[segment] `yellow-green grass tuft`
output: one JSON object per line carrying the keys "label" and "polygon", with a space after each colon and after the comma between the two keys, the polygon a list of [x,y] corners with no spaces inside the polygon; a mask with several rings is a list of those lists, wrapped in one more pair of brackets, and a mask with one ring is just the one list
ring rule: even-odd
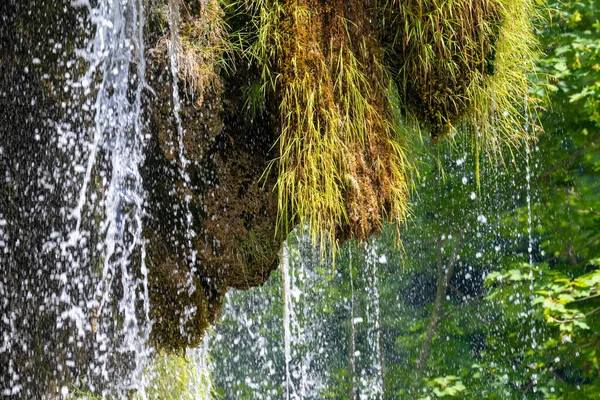
{"label": "yellow-green grass tuft", "polygon": [[210,369],[210,358],[208,354],[201,355],[201,350],[188,350],[186,355],[166,353],[158,353],[144,371],[145,388],[143,393],[137,393],[134,399],[163,400],[185,400],[208,399],[216,398]]}
{"label": "yellow-green grass tuft", "polygon": [[397,69],[396,81],[406,108],[430,131],[435,140],[454,133],[457,129],[470,131],[476,148],[495,153],[507,144],[515,149],[530,134],[523,129],[527,113],[526,94],[530,86],[529,75],[533,72],[536,47],[532,25],[534,6],[530,0],[456,0],[406,1],[392,0],[388,5],[387,15],[390,20],[387,28],[392,31],[392,63]]}
{"label": "yellow-green grass tuft", "polygon": [[526,129],[531,102],[527,100],[536,49],[532,25],[535,7],[529,0],[396,0],[370,5],[360,1],[322,0],[239,0],[239,9],[251,15],[244,53],[258,67],[260,83],[252,83],[247,95],[254,106],[270,103],[279,109],[279,133],[275,145],[279,154],[267,172],[277,174],[278,231],[289,232],[296,224],[306,229],[322,249],[350,237],[363,239],[377,232],[386,221],[401,222],[407,214],[407,200],[413,174],[417,174],[414,153],[422,146],[421,129],[428,131],[435,140],[459,137],[472,141],[477,154],[502,155],[502,149],[515,150],[532,137],[534,131]]}
{"label": "yellow-green grass tuft", "polygon": [[392,108],[386,94],[390,82],[381,61],[382,53],[375,32],[358,32],[372,25],[366,22],[370,12],[359,2],[351,2],[357,7],[348,7],[342,2],[324,5],[317,1],[268,2],[261,0],[254,3],[256,32],[254,43],[249,52],[261,67],[264,93],[274,92],[279,106],[281,129],[276,145],[280,155],[271,165],[272,171],[277,170],[277,184],[279,215],[278,228],[287,233],[295,224],[308,230],[313,240],[322,250],[347,237],[365,238],[380,230],[385,220],[402,220],[406,213],[408,190],[408,167],[402,143],[391,120]]}

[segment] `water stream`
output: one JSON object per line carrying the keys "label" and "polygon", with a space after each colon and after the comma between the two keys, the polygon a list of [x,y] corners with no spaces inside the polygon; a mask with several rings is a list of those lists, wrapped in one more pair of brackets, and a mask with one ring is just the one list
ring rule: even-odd
{"label": "water stream", "polygon": [[367,372],[364,368],[360,374],[361,383],[363,386],[363,390],[361,394],[361,399],[381,399],[383,395],[383,364],[384,366],[380,320],[379,265],[387,262],[386,256],[378,254],[377,244],[372,241],[369,243],[365,244],[364,250],[365,254],[365,281],[369,283],[366,288],[366,316],[368,325],[367,334],[369,348],[369,352],[366,356],[369,358],[370,370]]}
{"label": "water stream", "polygon": [[285,244],[282,251],[282,260],[281,264],[283,289],[282,288],[283,298],[283,319],[284,341],[285,373],[285,394],[287,400],[298,398],[294,384],[291,377],[291,372],[292,354],[291,347],[292,337],[291,328],[292,320],[295,320],[295,315],[293,311],[291,290],[290,260],[288,247]]}
{"label": "water stream", "polygon": [[[142,118],[142,91],[146,88],[143,28],[144,24],[144,9],[141,1],[125,2],[104,0],[93,7],[88,2],[76,2],[77,6],[86,7],[96,34],[79,54],[88,64],[88,68],[79,81],[73,82],[75,88],[82,88],[85,95],[91,84],[96,97],[89,111],[93,116],[93,124],[74,146],[77,153],[87,154],[84,168],[76,167],[72,179],[82,181],[76,205],[66,220],[73,221],[72,230],[63,232],[65,238],[60,245],[60,258],[67,268],[59,278],[62,285],[59,304],[58,327],[70,318],[78,328],[77,337],[82,340],[86,335],[94,335],[94,362],[90,371],[101,380],[111,380],[109,360],[115,351],[131,359],[134,366],[131,379],[127,378],[122,382],[123,389],[130,389],[145,365],[148,354],[145,344],[149,330],[149,309],[147,271],[145,264],[145,246],[142,236],[142,216],[145,196],[139,169],[143,161],[144,125]],[[101,237],[92,239],[92,232],[86,229],[89,223],[89,217],[102,227]],[[114,329],[114,306],[122,322],[120,328]],[[99,272],[96,276],[91,269],[93,260],[97,260]],[[101,178],[101,182],[92,181],[92,170]],[[98,204],[98,208],[92,209],[89,204]],[[84,344],[80,341],[76,341],[77,347]],[[123,294],[115,298],[116,291]]]}
{"label": "water stream", "polygon": [[[46,194],[38,197],[34,205],[38,212],[34,216],[39,222],[51,216],[54,198],[60,195],[63,203],[54,229],[33,231],[31,235],[42,242],[41,253],[32,252],[31,257],[38,270],[38,279],[27,290],[43,299],[38,318],[46,322],[35,328],[52,330],[57,340],[46,349],[48,360],[60,360],[46,382],[32,382],[28,356],[11,357],[15,371],[9,385],[12,394],[30,398],[41,396],[39,389],[51,397],[54,392],[65,396],[74,388],[66,381],[77,382],[88,390],[106,393],[123,393],[143,386],[142,373],[151,354],[146,344],[150,329],[148,279],[145,242],[142,236],[145,195],[140,169],[143,162],[146,130],[142,109],[142,92],[147,89],[144,40],[145,12],[143,1],[102,0],[95,2],[78,0],[71,3],[72,11],[65,7],[64,12],[79,12],[81,24],[91,34],[70,54],[65,51],[61,63],[71,67],[65,75],[63,91],[71,96],[60,105],[63,112],[44,122],[51,148],[45,150],[63,161],[37,180],[28,183],[32,192],[40,184]],[[27,335],[17,331],[8,342],[22,336],[25,341]],[[30,341],[27,346],[35,354],[36,341]],[[43,140],[36,127],[34,140]],[[16,253],[11,264],[20,265]],[[57,43],[54,48],[62,49],[62,43]],[[9,354],[15,346],[8,344]],[[39,65],[40,61],[33,59],[33,65]]]}

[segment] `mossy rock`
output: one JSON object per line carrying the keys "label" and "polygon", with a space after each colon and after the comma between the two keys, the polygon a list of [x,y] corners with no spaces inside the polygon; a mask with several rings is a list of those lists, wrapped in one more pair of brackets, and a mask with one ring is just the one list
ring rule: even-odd
{"label": "mossy rock", "polygon": [[[157,289],[163,279],[167,288],[190,274],[204,296],[178,298],[174,304],[178,310],[198,303],[193,339],[177,338],[178,317],[161,320],[153,334],[160,347],[171,341],[172,351],[195,343],[217,313],[204,304],[219,304],[229,288],[247,289],[264,283],[277,266],[280,247],[288,232],[298,225],[309,230],[322,249],[351,238],[363,240],[379,232],[385,222],[402,222],[406,216],[413,166],[410,160],[412,123],[425,127],[437,141],[462,128],[479,148],[495,151],[505,143],[517,145],[524,135],[519,106],[528,86],[527,74],[532,52],[530,25],[531,6],[526,0],[390,1],[374,7],[359,0],[298,0],[292,1],[256,0],[239,3],[223,12],[216,0],[206,3],[187,1],[181,2],[180,48],[175,56],[182,66],[178,77],[181,96],[181,128],[172,113],[173,81],[169,66],[169,28],[164,6],[151,18],[155,31],[150,36],[149,80],[156,93],[148,103],[151,137],[147,152],[144,181],[149,194],[146,223],[153,245],[165,246],[160,255],[150,249],[148,258]],[[155,291],[153,302],[159,311],[168,296]],[[231,38],[242,38],[236,52]],[[231,62],[228,68],[219,59]]]}
{"label": "mossy rock", "polygon": [[[208,325],[214,322],[228,288],[247,289],[264,283],[278,264],[278,256],[284,235],[276,232],[277,202],[273,178],[261,179],[270,162],[275,156],[271,148],[277,135],[272,131],[272,121],[265,115],[251,117],[244,110],[243,82],[256,78],[256,69],[239,67],[225,79],[220,65],[212,63],[211,79],[202,84],[202,92],[190,93],[189,70],[179,75],[181,96],[181,128],[172,113],[173,93],[168,50],[164,45],[165,32],[158,39],[159,46],[148,61],[148,78],[156,93],[148,100],[147,110],[151,135],[147,145],[146,162],[143,169],[145,187],[148,194],[148,210],[145,235],[150,238],[147,258],[152,286],[151,309],[156,320],[152,333],[153,342],[159,348],[171,351],[181,351],[198,343]],[[200,289],[188,297],[174,289],[183,278],[180,274],[193,277],[194,285]],[[181,7],[182,27],[200,26],[192,10]],[[181,320],[181,314],[195,306],[194,317],[188,321]],[[185,155],[187,162],[182,162],[180,153]],[[163,317],[167,311],[173,318]],[[184,44],[192,39],[183,38]],[[222,52],[217,45],[214,51]],[[185,182],[184,173],[190,178]],[[217,12],[213,18],[220,18]],[[220,26],[218,21],[212,25]]]}
{"label": "mossy rock", "polygon": [[198,277],[193,275],[188,267],[184,265],[171,263],[166,263],[161,265],[150,268],[148,283],[150,296],[152,325],[151,342],[159,349],[174,352],[187,348],[195,347],[199,345],[207,327],[214,322],[218,314],[218,307],[208,301]]}
{"label": "mossy rock", "polygon": [[518,117],[520,113],[513,104],[522,104],[529,84],[527,74],[532,71],[535,46],[531,28],[532,4],[526,0],[441,0],[408,2],[392,0],[382,12],[389,23],[384,36],[389,48],[388,61],[395,73],[395,80],[406,110],[428,129],[434,140],[439,140],[451,134],[461,127],[467,126],[478,135],[510,141],[522,139],[527,134],[519,129]]}

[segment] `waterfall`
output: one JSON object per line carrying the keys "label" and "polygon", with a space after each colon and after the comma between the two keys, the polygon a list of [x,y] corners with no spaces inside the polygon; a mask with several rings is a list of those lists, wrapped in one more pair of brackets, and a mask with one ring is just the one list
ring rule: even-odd
{"label": "waterfall", "polygon": [[188,357],[195,367],[195,373],[191,382],[190,393],[194,393],[194,398],[201,400],[211,400],[213,391],[211,378],[212,364],[210,357],[210,350],[212,335],[208,333],[204,336],[201,346],[196,349],[188,350]]}
{"label": "waterfall", "polygon": [[[146,88],[143,33],[144,13],[142,1],[130,2],[111,0],[103,0],[93,7],[86,1],[77,2],[78,6],[86,7],[95,29],[95,35],[80,55],[89,65],[80,82],[75,83],[85,89],[94,83],[95,101],[90,110],[94,114],[93,123],[89,129],[90,145],[85,140],[80,143],[82,154],[88,149],[84,176],[77,203],[71,215],[76,224],[61,247],[63,255],[74,270],[84,269],[83,274],[94,274],[89,269],[91,259],[84,255],[98,251],[94,257],[102,265],[92,297],[85,294],[87,312],[91,312],[97,320],[97,326],[91,329],[95,337],[95,372],[104,380],[110,379],[108,359],[113,350],[133,359],[134,375],[140,375],[149,353],[145,346],[149,330],[149,309],[147,271],[145,263],[145,245],[142,238],[144,197],[140,167],[144,159],[144,122],[142,118],[142,91]],[[82,252],[82,238],[87,235],[81,231],[84,221],[83,208],[95,200],[102,206],[93,217],[101,220],[102,233],[94,248]],[[63,294],[66,306],[60,317],[78,315],[78,308],[68,309],[77,299]],[[93,168],[102,179],[101,186],[90,187]],[[122,326],[115,330],[113,318],[122,319]],[[135,381],[122,381],[124,389],[130,389]],[[116,316],[111,309],[113,302],[118,303]],[[143,310],[141,314],[136,311],[140,304]],[[110,349],[115,340],[119,347]],[[116,287],[121,295],[115,298]],[[105,153],[104,157],[99,157],[100,152]]]}
{"label": "waterfall", "polygon": [[[535,292],[534,287],[535,282],[534,271],[533,248],[534,244],[533,233],[533,221],[531,179],[532,175],[531,166],[531,158],[532,154],[530,144],[528,138],[525,141],[525,184],[526,194],[527,216],[527,244],[528,266],[529,292],[528,301],[529,309],[527,313],[530,325],[530,346],[534,351],[537,347],[536,337],[537,330],[534,317],[535,308],[534,303]],[[530,117],[528,109],[529,106],[527,94],[524,99],[524,118],[525,120],[524,129],[528,134],[530,127]],[[534,375],[533,384],[533,391],[537,392],[537,381]]]}
{"label": "waterfall", "polygon": [[294,317],[291,296],[291,285],[292,274],[290,271],[290,260],[288,247],[286,242],[283,247],[282,252],[282,256],[281,267],[282,271],[283,315],[284,346],[285,368],[285,386],[286,400],[295,399],[297,398],[295,387],[291,377],[291,373],[290,370],[292,361],[291,346],[292,339],[291,334],[291,322]]}
{"label": "waterfall", "polygon": [[367,340],[370,354],[366,355],[370,358],[369,369],[363,369],[360,374],[361,386],[360,399],[381,399],[383,395],[383,355],[380,320],[379,268],[377,264],[386,262],[385,256],[379,256],[377,246],[375,242],[372,241],[364,245],[365,259],[365,267],[366,297],[366,315],[368,324],[367,333]]}
{"label": "waterfall", "polygon": [[[356,370],[356,377],[352,379],[356,398],[377,399],[383,397],[383,353],[380,320],[379,266],[388,262],[386,257],[379,254],[376,244],[369,244],[366,249],[364,269],[357,270],[353,260],[353,248],[347,249],[335,262],[323,257],[319,249],[312,244],[311,239],[296,232],[289,237],[284,246],[280,263],[281,281],[273,282],[249,292],[240,292],[228,297],[223,319],[217,327],[217,340],[213,342],[215,354],[215,377],[218,386],[224,388],[226,397],[242,396],[249,387],[254,398],[265,399],[287,398],[292,399],[319,399],[324,397],[336,379],[346,379],[339,371]],[[340,337],[347,334],[346,328],[340,326],[340,315],[350,315],[350,343],[340,342]],[[347,293],[349,296],[331,296],[333,287],[336,294]],[[346,284],[349,292],[343,292],[341,286]],[[360,279],[347,275],[348,271]],[[227,355],[235,355],[231,361]]]}
{"label": "waterfall", "polygon": [[[46,102],[34,111],[36,116],[12,128],[21,130],[22,142],[11,142],[14,138],[2,138],[0,145],[12,145],[15,152],[13,165],[25,164],[15,182],[13,197],[4,198],[7,215],[0,211],[0,225],[10,225],[11,254],[1,259],[8,282],[4,299],[12,317],[10,334],[2,328],[3,341],[0,345],[0,359],[14,370],[6,384],[11,394],[25,398],[66,396],[76,388],[118,396],[143,387],[142,374],[152,352],[146,344],[150,332],[148,275],[143,227],[145,195],[140,169],[143,163],[146,128],[143,113],[143,93],[147,89],[144,38],[145,13],[143,0],[76,0],[62,6],[57,2],[58,11],[54,18],[64,22],[73,18],[77,25],[60,27],[59,32],[45,41],[53,50],[44,49],[42,54],[55,54],[58,61],[31,58],[31,69],[35,68],[45,86],[39,95],[27,85],[20,88],[36,95],[27,106],[34,107],[37,101]],[[43,12],[48,5],[33,5],[29,12]],[[53,368],[36,368],[37,362],[50,364]],[[27,248],[19,248],[19,241],[27,243]],[[23,54],[33,51],[24,46]],[[3,369],[2,378],[9,376]],[[31,73],[28,66],[23,74]]]}

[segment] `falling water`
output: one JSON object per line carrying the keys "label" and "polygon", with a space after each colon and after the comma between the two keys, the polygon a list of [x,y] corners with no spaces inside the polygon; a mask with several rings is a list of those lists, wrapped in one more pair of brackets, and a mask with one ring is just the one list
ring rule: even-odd
{"label": "falling water", "polygon": [[[534,298],[534,271],[533,248],[534,243],[533,238],[532,226],[533,222],[531,191],[531,150],[529,140],[525,139],[526,185],[527,221],[527,228],[528,240],[527,247],[528,259],[529,299],[529,309],[528,314],[530,325],[530,345],[534,351],[537,347],[536,336],[537,330],[534,318],[534,306],[533,302]],[[525,95],[524,106],[524,116],[525,120],[524,129],[527,134],[530,128],[528,106],[528,97]],[[537,392],[537,381],[535,373],[533,376],[533,392]]]}
{"label": "falling water", "polygon": [[195,373],[191,382],[190,392],[195,394],[195,399],[202,400],[211,400],[211,395],[213,390],[211,376],[212,369],[213,367],[210,358],[209,351],[211,344],[212,335],[208,332],[204,337],[202,343],[199,348],[189,350],[188,360],[195,366]]}
{"label": "falling water", "polygon": [[[105,0],[92,7],[88,2],[82,1],[76,4],[87,8],[91,20],[95,27],[95,36],[80,54],[89,64],[86,74],[72,86],[83,88],[85,93],[94,81],[95,101],[90,108],[95,117],[89,131],[90,143],[80,142],[80,153],[87,153],[87,160],[77,202],[69,217],[75,225],[61,244],[61,257],[68,266],[67,276],[61,276],[63,287],[59,302],[64,303],[56,324],[60,325],[68,318],[73,319],[78,328],[78,336],[82,338],[87,334],[95,335],[95,366],[91,370],[103,380],[110,379],[108,360],[110,351],[116,351],[129,358],[133,357],[134,374],[140,374],[148,354],[144,346],[149,327],[147,269],[144,263],[145,247],[142,238],[142,219],[144,196],[139,168],[143,161],[144,124],[142,118],[142,91],[146,88],[143,34],[144,15],[142,2],[121,2]],[[91,248],[90,233],[83,231],[85,206],[97,202],[102,206],[89,217],[102,220],[103,237]],[[102,267],[92,296],[88,294],[85,282],[89,280],[91,257],[97,259]],[[111,303],[118,302],[118,314],[122,320],[122,327],[117,331],[113,328]],[[101,179],[100,187],[95,181],[92,187],[92,169],[96,170]],[[114,296],[116,286],[123,293],[118,300]],[[109,350],[116,337],[119,344],[117,349]],[[135,312],[141,301],[143,308],[142,316]],[[75,282],[79,293],[70,292]],[[135,383],[124,381],[122,385],[126,388]],[[88,313],[92,314],[92,325],[88,323]],[[100,253],[91,256],[95,249]],[[137,270],[132,270],[132,265],[137,265]],[[101,152],[107,156],[98,158]]]}
{"label": "falling water", "polygon": [[[66,67],[64,92],[67,98],[60,106],[63,112],[55,118],[43,122],[53,129],[46,152],[62,160],[50,173],[30,185],[40,184],[53,196],[62,195],[61,220],[53,231],[37,233],[33,225],[31,235],[43,237],[43,254],[36,257],[38,276],[36,295],[43,296],[45,304],[36,311],[43,320],[55,314],[55,343],[46,344],[57,363],[48,382],[34,382],[28,377],[28,391],[23,396],[40,396],[39,391],[44,390],[48,396],[67,395],[72,388],[65,383],[71,382],[105,394],[120,393],[143,386],[141,375],[149,357],[149,351],[146,345],[150,327],[149,315],[148,272],[145,263],[145,244],[142,236],[145,195],[140,170],[144,157],[145,124],[142,115],[142,93],[147,87],[143,29],[145,22],[143,1],[104,0],[93,2],[80,0],[70,3],[81,15],[82,26],[88,26],[89,36],[69,59],[62,60]],[[39,221],[49,217],[52,206],[41,195],[36,205]],[[9,385],[17,395],[21,387],[15,380]],[[11,362],[29,363],[12,357]],[[14,331],[15,337],[26,335]]]}
{"label": "falling water", "polygon": [[252,292],[234,291],[228,293],[223,309],[223,316],[215,328],[214,338],[211,342],[211,355],[214,360],[213,367],[215,384],[225,389],[223,398],[239,398],[250,390],[256,399],[273,400],[282,398],[282,383],[286,382],[281,379],[285,369],[284,353],[282,343],[283,335],[280,315],[270,317],[267,313],[257,312],[257,310],[268,310],[273,306],[281,309],[281,284],[277,278],[263,286],[256,288]]}
{"label": "falling water", "polygon": [[[525,143],[526,179],[526,192],[527,214],[528,251],[528,260],[530,267],[529,279],[533,280],[533,247],[532,224],[531,190],[531,169],[530,164],[531,152],[529,140],[525,139]],[[529,110],[528,97],[525,95],[524,106],[524,120],[525,118],[524,131],[529,134]]]}
{"label": "falling water", "polygon": [[185,131],[183,127],[181,116],[181,98],[179,90],[179,70],[177,62],[177,56],[180,50],[179,36],[178,29],[180,21],[179,0],[169,0],[169,25],[171,36],[169,51],[171,74],[173,82],[172,87],[173,114],[177,125],[178,157],[180,162],[178,166],[180,175],[183,180],[181,189],[185,202],[185,216],[186,236],[189,253],[189,264],[191,267],[190,279],[188,283],[190,294],[193,293],[195,287],[192,282],[191,279],[196,269],[196,259],[197,253],[193,247],[192,242],[196,234],[193,228],[192,214],[190,208],[191,195],[189,194],[191,180],[187,170],[189,162],[185,153],[184,139]]}
{"label": "falling water", "polygon": [[327,320],[325,316],[315,317],[323,311],[319,305],[319,300],[323,301],[322,294],[322,288],[318,285],[325,280],[321,270],[317,268],[322,260],[321,256],[308,235],[299,234],[292,243],[288,240],[284,246],[284,257],[281,262],[282,266],[283,296],[284,304],[283,319],[284,343],[286,367],[286,391],[291,399],[319,399],[321,390],[326,386],[325,382],[328,371],[320,369],[320,365],[326,365],[329,347],[325,335],[326,325],[333,323]]}
{"label": "falling water", "polygon": [[295,399],[298,397],[292,380],[290,371],[292,359],[291,352],[291,344],[292,340],[291,333],[291,322],[293,315],[293,307],[291,303],[291,285],[290,260],[288,247],[286,242],[283,247],[282,252],[281,264],[283,291],[283,316],[284,338],[285,375],[285,386],[286,400]]}
{"label": "falling water", "polygon": [[350,286],[351,290],[350,297],[350,328],[349,347],[348,351],[349,361],[348,372],[350,376],[350,387],[348,395],[350,400],[354,400],[355,396],[355,383],[356,385],[355,372],[356,342],[356,325],[360,319],[355,318],[355,300],[354,277],[354,272],[352,260],[352,252],[349,252],[349,266]]}
{"label": "falling water", "polygon": [[316,399],[320,397],[319,392],[326,386],[324,382],[326,380],[321,366],[326,364],[328,355],[326,351],[328,344],[324,337],[325,325],[332,323],[325,318],[314,318],[319,312],[319,299],[322,300],[322,287],[318,286],[324,281],[321,270],[316,267],[324,261],[309,236],[301,233],[297,237],[290,255],[290,275],[291,291],[290,304],[293,310],[291,317],[292,357],[296,362],[293,369],[292,376],[297,382],[299,399]]}
{"label": "falling water", "polygon": [[309,398],[310,383],[308,374],[312,357],[310,346],[307,342],[307,333],[311,333],[308,321],[312,314],[310,307],[307,303],[305,294],[307,277],[307,268],[303,254],[304,249],[302,243],[306,241],[301,237],[299,240],[296,251],[292,253],[294,256],[291,264],[293,267],[291,277],[291,304],[293,309],[295,305],[300,310],[290,313],[295,317],[291,324],[292,328],[292,339],[296,349],[294,356],[299,361],[295,372],[297,377],[299,374],[298,393],[298,397],[301,399]]}
{"label": "falling water", "polygon": [[[348,371],[347,361],[359,372],[353,385],[347,388],[365,399],[376,399],[382,396],[382,358],[378,281],[373,282],[373,273],[379,275],[378,264],[387,262],[385,257],[377,254],[377,248],[370,253],[372,263],[360,272],[358,282],[350,276],[349,297],[331,297],[331,288],[339,287],[348,276],[343,272],[346,259],[341,258],[334,264],[323,258],[308,237],[293,235],[286,243],[280,263],[281,283],[277,285],[272,283],[247,293],[241,292],[229,298],[224,310],[224,318],[217,327],[217,339],[214,344],[217,384],[225,388],[227,396],[241,396],[244,392],[241,387],[252,388],[253,398],[264,399],[288,398],[293,399],[321,399],[339,376],[339,370]],[[354,330],[354,348],[345,342],[339,342],[341,314],[345,318],[350,314],[350,336]],[[231,362],[226,354],[236,354]],[[244,376],[246,381],[235,379]],[[235,306],[228,301],[235,299]]]}
{"label": "falling water", "polygon": [[360,378],[363,388],[360,394],[361,399],[381,399],[383,395],[383,354],[380,321],[380,314],[379,275],[378,264],[387,262],[385,256],[379,256],[376,242],[372,241],[364,246],[365,256],[365,282],[368,282],[366,289],[366,315],[368,324],[367,337],[370,353],[370,370],[362,369]]}

